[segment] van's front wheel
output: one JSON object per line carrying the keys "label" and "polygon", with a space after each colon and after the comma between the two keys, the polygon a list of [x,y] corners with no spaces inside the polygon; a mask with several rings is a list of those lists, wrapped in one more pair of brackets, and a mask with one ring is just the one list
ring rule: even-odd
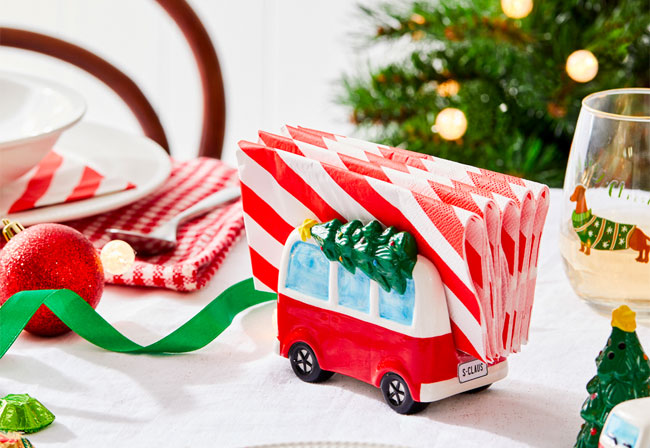
{"label": "van's front wheel", "polygon": [[387,373],[382,379],[380,386],[386,403],[395,411],[401,414],[413,414],[421,411],[427,407],[428,403],[424,403],[413,400],[412,396],[406,383],[403,378],[396,374],[392,373]]}
{"label": "van's front wheel", "polygon": [[326,371],[321,369],[315,354],[311,347],[305,343],[299,342],[292,345],[289,351],[289,359],[292,368],[297,377],[306,382],[315,383],[324,381],[330,378],[335,372]]}

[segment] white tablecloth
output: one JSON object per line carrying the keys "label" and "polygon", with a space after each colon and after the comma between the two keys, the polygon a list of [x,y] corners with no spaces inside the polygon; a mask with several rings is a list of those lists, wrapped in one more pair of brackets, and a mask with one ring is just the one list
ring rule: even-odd
{"label": "white tablecloth", "polygon": [[[206,348],[194,353],[175,356],[124,355],[103,351],[72,334],[55,339],[39,339],[24,332],[0,363],[0,393],[29,393],[47,405],[58,416],[53,426],[29,437],[36,447],[239,447],[270,443],[310,441],[362,441],[418,447],[571,447],[582,422],[578,411],[587,394],[584,386],[595,373],[594,358],[603,347],[611,330],[609,318],[598,314],[575,296],[566,279],[558,249],[560,190],[554,191],[541,248],[539,273],[530,340],[521,353],[509,357],[510,375],[481,394],[456,396],[430,405],[423,413],[411,416],[396,415],[383,401],[380,391],[369,385],[338,375],[318,386],[301,382],[293,373],[287,360],[273,354],[272,304],[261,305],[241,314],[227,331]],[[203,291],[187,295],[168,291],[108,286],[97,310],[118,329],[140,343],[150,343],[166,335],[198,311],[226,287],[251,275],[246,243],[242,240],[228,257],[218,274]],[[650,328],[641,326],[636,330],[647,352],[650,348]]]}

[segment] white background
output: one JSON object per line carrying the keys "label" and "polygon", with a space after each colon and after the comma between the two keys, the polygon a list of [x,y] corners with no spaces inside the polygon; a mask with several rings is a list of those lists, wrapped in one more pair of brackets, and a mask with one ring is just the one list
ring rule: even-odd
{"label": "white background", "polygon": [[[257,129],[276,131],[283,123],[292,123],[345,133],[351,130],[348,110],[335,103],[341,73],[365,69],[365,61],[356,55],[354,34],[364,25],[353,0],[189,0],[209,32],[217,50],[225,81],[227,100],[227,123],[224,159],[233,164],[236,141],[243,139],[256,140]],[[143,90],[160,116],[175,156],[185,158],[195,156],[198,146],[201,122],[200,83],[191,52],[175,24],[153,0],[0,0],[0,24],[41,32],[65,39],[82,46],[105,58],[129,75]],[[79,90],[87,99],[89,108],[85,119],[102,123],[127,131],[140,132],[139,126],[128,109],[107,87],[77,68],[42,55],[0,47],[0,70],[23,72],[57,80]]]}

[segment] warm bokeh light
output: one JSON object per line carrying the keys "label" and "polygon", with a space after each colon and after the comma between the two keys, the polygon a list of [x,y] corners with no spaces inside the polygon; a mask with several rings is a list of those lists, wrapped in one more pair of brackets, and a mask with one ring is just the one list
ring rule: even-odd
{"label": "warm bokeh light", "polygon": [[462,137],[466,132],[468,123],[464,113],[460,110],[455,108],[445,108],[440,112],[436,118],[433,130],[439,133],[442,138],[448,140],[456,140]]}
{"label": "warm bokeh light", "polygon": [[588,50],[578,50],[570,54],[566,63],[566,70],[568,74],[574,81],[584,83],[588,82],[595,78],[598,72],[598,61],[594,54]]}
{"label": "warm bokeh light", "polygon": [[460,84],[456,81],[451,79],[442,83],[437,87],[437,91],[440,96],[444,97],[448,97],[457,95],[460,89]]}
{"label": "warm bokeh light", "polygon": [[135,260],[135,252],[131,246],[124,241],[118,240],[113,240],[104,245],[101,251],[100,258],[105,271],[114,275],[122,275],[130,270]]}
{"label": "warm bokeh light", "polygon": [[533,6],[533,0],[501,0],[501,6],[504,13],[507,17],[514,19],[520,19],[525,17],[529,15],[532,10]]}

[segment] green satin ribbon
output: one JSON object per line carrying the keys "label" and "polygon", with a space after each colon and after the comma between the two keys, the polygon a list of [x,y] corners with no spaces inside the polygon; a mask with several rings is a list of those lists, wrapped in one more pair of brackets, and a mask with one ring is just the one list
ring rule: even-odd
{"label": "green satin ribbon", "polygon": [[255,290],[252,279],[247,279],[228,288],[192,318],[169,335],[148,346],[139,345],[121,334],[78,295],[70,290],[40,290],[19,292],[11,297],[0,309],[0,359],[7,352],[31,318],[41,305],[45,305],[73,331],[94,345],[110,351],[135,354],[181,353],[200,349],[212,341],[228,327],[238,313],[252,306],[276,299],[275,294]]}

